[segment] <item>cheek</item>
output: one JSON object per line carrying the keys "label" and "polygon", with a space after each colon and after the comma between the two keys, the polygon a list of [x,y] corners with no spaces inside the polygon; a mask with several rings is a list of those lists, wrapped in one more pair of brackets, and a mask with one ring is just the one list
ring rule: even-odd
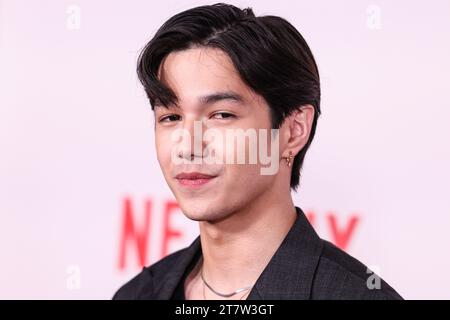
{"label": "cheek", "polygon": [[252,188],[253,187],[262,183],[263,185],[265,182],[265,176],[260,175],[260,170],[257,165],[243,164],[238,165],[234,164],[235,165],[226,165],[226,172],[227,180],[233,188],[237,188],[245,190],[244,194],[247,192],[251,192]]}
{"label": "cheek", "polygon": [[263,176],[259,174],[259,168],[253,165],[230,165],[226,167],[226,171],[225,178],[222,185],[220,194],[226,197],[228,202],[237,203],[235,202],[243,203],[247,203],[252,201],[259,195],[268,190],[273,183],[270,176]]}
{"label": "cheek", "polygon": [[156,148],[157,158],[161,166],[166,167],[170,165],[172,148],[172,144],[169,138],[170,137],[163,133],[155,133],[155,144]]}
{"label": "cheek", "polygon": [[[249,173],[260,172],[260,167],[264,164],[260,163],[263,156],[265,161],[270,154],[271,146],[270,136],[266,135],[267,130],[263,131],[263,135],[260,137],[259,129],[255,129],[255,137],[233,138],[230,140],[225,139],[224,144],[215,144],[214,149],[221,152],[225,163],[231,165],[240,164],[240,168],[238,169]],[[267,167],[267,162],[263,165]]]}

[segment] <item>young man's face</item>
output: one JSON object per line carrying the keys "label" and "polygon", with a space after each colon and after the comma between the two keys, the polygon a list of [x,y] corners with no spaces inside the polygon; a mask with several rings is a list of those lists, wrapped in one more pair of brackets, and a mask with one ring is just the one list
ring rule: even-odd
{"label": "young man's face", "polygon": [[[202,48],[195,48],[171,53],[162,61],[159,77],[164,84],[171,88],[178,98],[179,108],[172,106],[168,109],[155,105],[155,135],[158,160],[168,185],[174,194],[184,214],[190,219],[197,220],[217,221],[226,217],[236,211],[242,209],[272,189],[277,175],[261,174],[261,168],[270,166],[259,162],[259,153],[256,163],[249,163],[249,150],[249,141],[247,137],[244,149],[240,148],[235,138],[231,150],[228,144],[227,131],[232,133],[239,129],[245,130],[250,129],[256,132],[258,144],[266,142],[267,151],[265,155],[270,155],[272,148],[277,153],[274,161],[279,161],[278,148],[274,148],[271,140],[271,125],[268,105],[262,97],[256,94],[241,80],[228,55],[218,49]],[[177,175],[183,172],[200,172],[215,177],[207,180],[191,180],[177,179]],[[201,139],[209,131],[219,135],[213,137],[224,137],[205,141]],[[214,154],[222,161],[202,161],[206,154]],[[200,98],[226,92],[228,97],[209,99]],[[245,153],[245,164],[239,164],[236,157],[239,152]],[[190,134],[191,139],[182,138],[174,133],[183,131]],[[266,129],[265,139],[259,139],[259,129]],[[200,139],[200,148],[196,148],[194,138]],[[200,126],[202,136],[198,136]],[[234,159],[228,155],[234,153]],[[232,98],[233,93],[238,99]]]}

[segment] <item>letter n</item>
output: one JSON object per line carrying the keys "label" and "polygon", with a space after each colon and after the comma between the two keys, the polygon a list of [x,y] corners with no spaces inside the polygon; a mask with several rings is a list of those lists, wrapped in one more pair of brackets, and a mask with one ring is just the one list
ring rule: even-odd
{"label": "letter n", "polygon": [[133,208],[131,199],[127,197],[123,200],[122,223],[122,229],[120,241],[118,268],[122,270],[126,268],[126,258],[128,249],[134,248],[137,254],[139,266],[142,267],[146,265],[148,239],[150,227],[151,208],[152,204],[150,200],[145,200],[143,218],[138,221],[142,221],[140,226],[135,220],[135,214]]}

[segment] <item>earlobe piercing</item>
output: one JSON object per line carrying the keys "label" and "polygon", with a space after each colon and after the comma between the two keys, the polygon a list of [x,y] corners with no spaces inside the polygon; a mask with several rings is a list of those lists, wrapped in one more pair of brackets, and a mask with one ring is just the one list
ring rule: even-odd
{"label": "earlobe piercing", "polygon": [[289,156],[284,159],[286,159],[286,163],[289,168],[291,165],[292,158],[293,156],[293,152],[291,151],[289,151]]}

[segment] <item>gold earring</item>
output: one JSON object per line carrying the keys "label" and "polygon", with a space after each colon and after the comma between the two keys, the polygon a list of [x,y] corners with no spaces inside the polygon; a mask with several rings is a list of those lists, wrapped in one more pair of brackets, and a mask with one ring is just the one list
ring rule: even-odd
{"label": "gold earring", "polygon": [[284,159],[286,159],[286,163],[289,168],[291,165],[291,163],[293,155],[292,151],[289,151],[289,156]]}

